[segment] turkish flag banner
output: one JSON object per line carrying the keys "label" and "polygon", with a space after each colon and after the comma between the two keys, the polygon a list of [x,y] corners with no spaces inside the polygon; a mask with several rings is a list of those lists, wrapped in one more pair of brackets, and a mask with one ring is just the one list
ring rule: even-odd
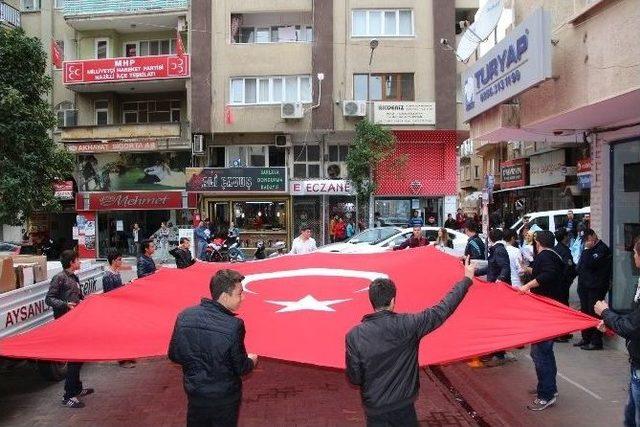
{"label": "turkish flag banner", "polygon": [[185,53],[183,41],[179,30],[176,30],[176,52],[177,56],[181,58],[184,57]]}
{"label": "turkish flag banner", "polygon": [[[202,297],[209,297],[209,281],[219,268],[232,268],[244,274],[244,298],[238,314],[246,322],[246,349],[265,357],[343,369],[345,333],[372,310],[367,291],[370,281],[378,277],[388,277],[397,284],[396,312],[418,312],[437,303],[463,276],[463,268],[459,260],[432,247],[376,254],[352,255],[319,253],[289,256],[236,264],[198,263],[184,270],[162,268],[154,274],[104,295],[92,295],[63,317],[29,332],[0,340],[0,355],[8,357],[65,361],[103,361],[165,356],[177,314],[185,308],[197,304]],[[550,300],[531,294],[520,294],[506,284],[482,282],[476,279],[462,303],[444,325],[422,339],[419,357],[421,365],[447,363],[547,339],[598,325],[597,320]]]}
{"label": "turkish flag banner", "polygon": [[53,63],[55,69],[61,69],[62,67],[63,60],[62,53],[60,49],[60,47],[56,40],[52,39],[50,49],[51,47],[51,53],[52,65]]}

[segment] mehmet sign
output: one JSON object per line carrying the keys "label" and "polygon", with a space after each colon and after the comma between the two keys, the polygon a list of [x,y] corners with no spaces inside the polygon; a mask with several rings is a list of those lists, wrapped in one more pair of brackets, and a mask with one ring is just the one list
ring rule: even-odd
{"label": "mehmet sign", "polygon": [[550,18],[548,13],[539,8],[534,12],[481,58],[473,64],[469,66],[462,76],[464,103],[463,118],[465,122],[496,105],[517,95],[532,86],[551,77],[551,49]]}

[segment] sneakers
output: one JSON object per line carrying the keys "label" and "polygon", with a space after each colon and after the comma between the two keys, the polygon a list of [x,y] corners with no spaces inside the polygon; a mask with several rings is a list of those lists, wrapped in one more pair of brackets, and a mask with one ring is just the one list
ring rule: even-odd
{"label": "sneakers", "polygon": [[77,397],[81,397],[89,395],[94,393],[94,389],[92,388],[84,388],[86,389],[82,389],[80,393],[75,396]]}
{"label": "sneakers", "polygon": [[85,404],[82,402],[76,397],[74,397],[67,399],[63,399],[62,404],[63,406],[76,409],[85,407]]}
{"label": "sneakers", "polygon": [[553,398],[549,400],[545,400],[538,398],[537,398],[529,405],[527,405],[527,409],[531,410],[532,411],[540,411],[544,410],[550,406],[553,406],[556,402],[556,397],[554,396]]}

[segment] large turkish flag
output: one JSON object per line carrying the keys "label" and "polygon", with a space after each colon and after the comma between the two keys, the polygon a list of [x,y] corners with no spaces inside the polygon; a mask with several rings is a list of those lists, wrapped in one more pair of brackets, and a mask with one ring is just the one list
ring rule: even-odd
{"label": "large turkish flag", "polygon": [[[117,360],[165,355],[177,313],[209,295],[208,285],[211,277],[219,268],[233,268],[245,275],[245,298],[239,311],[247,328],[246,346],[249,351],[266,357],[338,368],[344,367],[344,335],[371,310],[366,287],[375,277],[390,277],[398,287],[397,312],[416,312],[437,303],[463,275],[463,267],[458,260],[431,247],[368,255],[314,254],[284,257],[240,264],[218,264],[198,263],[185,270],[162,268],[155,274],[107,294],[90,296],[76,308],[61,318],[35,330],[0,341],[0,356],[52,360],[85,361]],[[538,296],[520,294],[506,285],[475,280],[463,302],[445,324],[421,341],[420,365],[451,362],[550,338],[597,325],[598,320]]]}

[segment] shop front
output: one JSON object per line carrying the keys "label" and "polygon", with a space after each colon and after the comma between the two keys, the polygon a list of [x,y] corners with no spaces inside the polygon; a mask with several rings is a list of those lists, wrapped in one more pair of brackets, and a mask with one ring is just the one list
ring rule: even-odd
{"label": "shop front", "polygon": [[156,192],[129,191],[125,192],[85,192],[77,194],[76,207],[78,212],[73,236],[77,240],[81,256],[88,258],[106,258],[108,248],[116,247],[126,256],[136,256],[139,249],[134,240],[134,224],[139,225],[138,242],[148,238],[157,238],[156,233],[164,222],[170,229],[169,246],[177,245],[178,228],[191,227],[192,221],[191,209],[196,207],[195,197],[189,197],[185,191],[160,191]]}
{"label": "shop front", "polygon": [[238,227],[240,234],[240,246],[250,252],[256,249],[257,242],[262,241],[268,249],[280,240],[290,246],[291,215],[291,204],[287,189],[287,176],[285,167],[238,167],[236,168],[186,168],[187,181],[186,188],[190,196],[198,198],[197,211],[200,218],[209,220],[211,233],[225,235],[231,226]]}
{"label": "shop front", "polygon": [[376,187],[374,210],[387,225],[406,226],[410,218],[416,210],[426,223],[430,217],[434,217],[436,225],[442,226],[449,212],[455,215],[457,204],[456,145],[457,137],[455,131],[428,131],[394,131],[397,142],[395,151],[383,161],[375,173]]}
{"label": "shop front", "polygon": [[293,224],[292,233],[293,237],[297,236],[303,227],[310,227],[313,235],[319,246],[336,241],[332,228],[337,218],[352,226],[355,232],[359,229],[358,224],[361,219],[357,217],[357,202],[355,192],[351,181],[342,179],[311,179],[309,180],[298,180],[290,182],[290,192],[293,202]]}
{"label": "shop front", "polygon": [[628,311],[633,309],[634,299],[640,274],[640,269],[636,268],[633,259],[633,245],[640,237],[640,136],[622,142],[610,145],[610,195],[611,199],[610,210],[610,239],[613,256],[613,269],[611,299],[611,305],[615,310]]}

